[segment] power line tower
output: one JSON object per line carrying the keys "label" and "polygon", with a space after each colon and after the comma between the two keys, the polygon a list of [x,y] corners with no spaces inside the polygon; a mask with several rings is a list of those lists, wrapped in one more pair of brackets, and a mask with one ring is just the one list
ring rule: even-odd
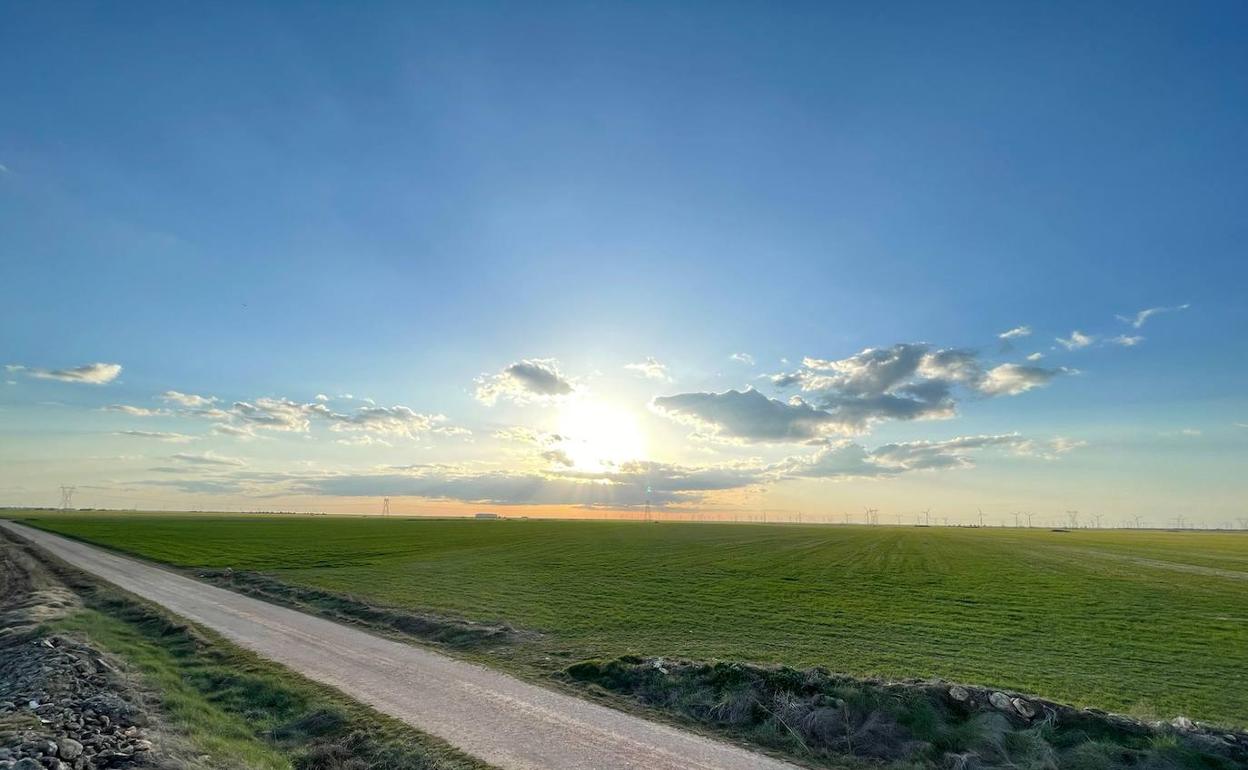
{"label": "power line tower", "polygon": [[1075,529],[1079,528],[1079,511],[1075,510],[1067,510],[1066,514],[1069,520],[1070,528]]}
{"label": "power line tower", "polygon": [[61,497],[60,508],[62,511],[66,511],[70,509],[73,495],[76,490],[76,486],[65,486],[63,485],[59,487]]}
{"label": "power line tower", "polygon": [[390,505],[390,498],[388,497],[383,498],[382,513],[383,516],[389,516],[391,512]]}

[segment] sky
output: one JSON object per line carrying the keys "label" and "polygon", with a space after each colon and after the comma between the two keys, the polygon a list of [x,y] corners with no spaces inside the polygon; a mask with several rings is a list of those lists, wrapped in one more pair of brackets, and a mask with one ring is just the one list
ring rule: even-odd
{"label": "sky", "polygon": [[12,4],[0,29],[0,375],[0,505],[59,505],[66,484],[74,506],[379,513],[387,496],[393,513],[638,516],[648,503],[659,516],[864,521],[874,508],[882,522],[1012,523],[1029,512],[1037,524],[1068,521],[1221,526],[1248,516],[1248,307],[1243,294],[1248,277],[1248,8],[1241,3],[851,4],[821,3],[66,3]]}

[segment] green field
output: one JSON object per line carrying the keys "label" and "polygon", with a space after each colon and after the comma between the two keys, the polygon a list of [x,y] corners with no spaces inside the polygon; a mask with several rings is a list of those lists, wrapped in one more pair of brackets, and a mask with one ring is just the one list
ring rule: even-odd
{"label": "green field", "polygon": [[268,572],[288,582],[353,594],[380,603],[512,624],[541,632],[541,648],[576,658],[634,654],[816,665],[863,676],[932,677],[1019,689],[1066,702],[1147,716],[1188,716],[1240,727],[1248,723],[1248,534],[1227,533],[767,526],[609,522],[414,520],[372,518],[179,516],[86,514],[68,517],[30,514],[44,528],[182,567],[221,567]]}

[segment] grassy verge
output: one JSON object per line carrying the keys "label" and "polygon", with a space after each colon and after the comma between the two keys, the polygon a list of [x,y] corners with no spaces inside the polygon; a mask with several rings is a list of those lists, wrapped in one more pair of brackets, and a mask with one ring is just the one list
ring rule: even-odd
{"label": "grassy verge", "polygon": [[54,623],[55,630],[84,635],[96,645],[120,657],[142,677],[142,686],[155,692],[166,725],[199,752],[210,755],[209,766],[309,770],[364,770],[368,768],[401,768],[415,770],[482,770],[489,767],[440,741],[374,711],[326,687],[320,686],[251,654],[210,633],[179,622],[161,610],[63,567],[56,573],[83,598],[85,609]]}
{"label": "grassy verge", "polygon": [[1243,736],[1222,736],[1171,727],[1150,727],[1133,721],[996,691],[928,683],[892,683],[858,680],[817,669],[804,670],[725,663],[713,664],[625,657],[608,661],[586,661],[569,667],[567,677],[589,688],[627,697],[700,726],[814,763],[834,767],[914,768],[933,767],[1047,770],[1072,767],[1081,770],[1232,770],[1248,765],[1248,740]]}

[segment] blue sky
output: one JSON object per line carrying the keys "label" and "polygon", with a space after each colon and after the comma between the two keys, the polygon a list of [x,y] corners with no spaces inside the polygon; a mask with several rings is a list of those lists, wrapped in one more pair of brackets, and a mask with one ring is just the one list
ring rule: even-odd
{"label": "blue sky", "polygon": [[[1057,516],[1069,508],[1168,522],[1180,513],[1218,523],[1244,514],[1240,468],[1248,450],[1243,242],[1248,228],[1248,51],[1243,4],[959,5],[703,4],[230,4],[28,4],[6,13],[0,146],[0,278],[5,286],[0,362],[13,367],[0,394],[0,504],[55,503],[57,484],[77,483],[80,503],[244,508],[253,504],[368,511],[387,493],[412,512],[516,504],[633,506],[649,493],[674,509],[856,511],[869,504],[907,515],[932,505],[952,517],[1027,509]],[[932,359],[874,393],[848,382],[866,349],[899,353],[920,342],[926,351],[973,351],[972,370],[934,372]],[[952,404],[907,417],[884,409],[851,426],[844,415],[918,382],[949,389]],[[795,398],[824,417],[813,435],[775,435],[799,413],[722,395],[752,387],[785,408]],[[810,478],[812,459],[929,441],[917,465],[881,453]],[[533,392],[507,368],[527,361],[568,384],[568,392]],[[123,367],[105,383],[36,375],[99,362]],[[261,399],[294,403],[281,430],[247,418]],[[986,378],[999,365],[1031,367],[1021,391]],[[210,415],[160,396],[170,390],[215,399]],[[692,412],[661,408],[655,398],[710,393]],[[363,417],[364,398],[417,415]],[[1018,435],[973,449],[939,442]],[[490,406],[480,390],[500,375],[507,385]],[[1058,342],[1078,329],[1093,340],[1070,351]],[[1115,316],[1183,305],[1132,324]],[[153,415],[100,410],[111,405],[142,407]],[[1025,325],[1032,333],[1003,341],[997,335]],[[626,368],[653,357],[663,371]],[[767,375],[800,375],[781,388]],[[802,367],[804,357],[840,366]]]}

